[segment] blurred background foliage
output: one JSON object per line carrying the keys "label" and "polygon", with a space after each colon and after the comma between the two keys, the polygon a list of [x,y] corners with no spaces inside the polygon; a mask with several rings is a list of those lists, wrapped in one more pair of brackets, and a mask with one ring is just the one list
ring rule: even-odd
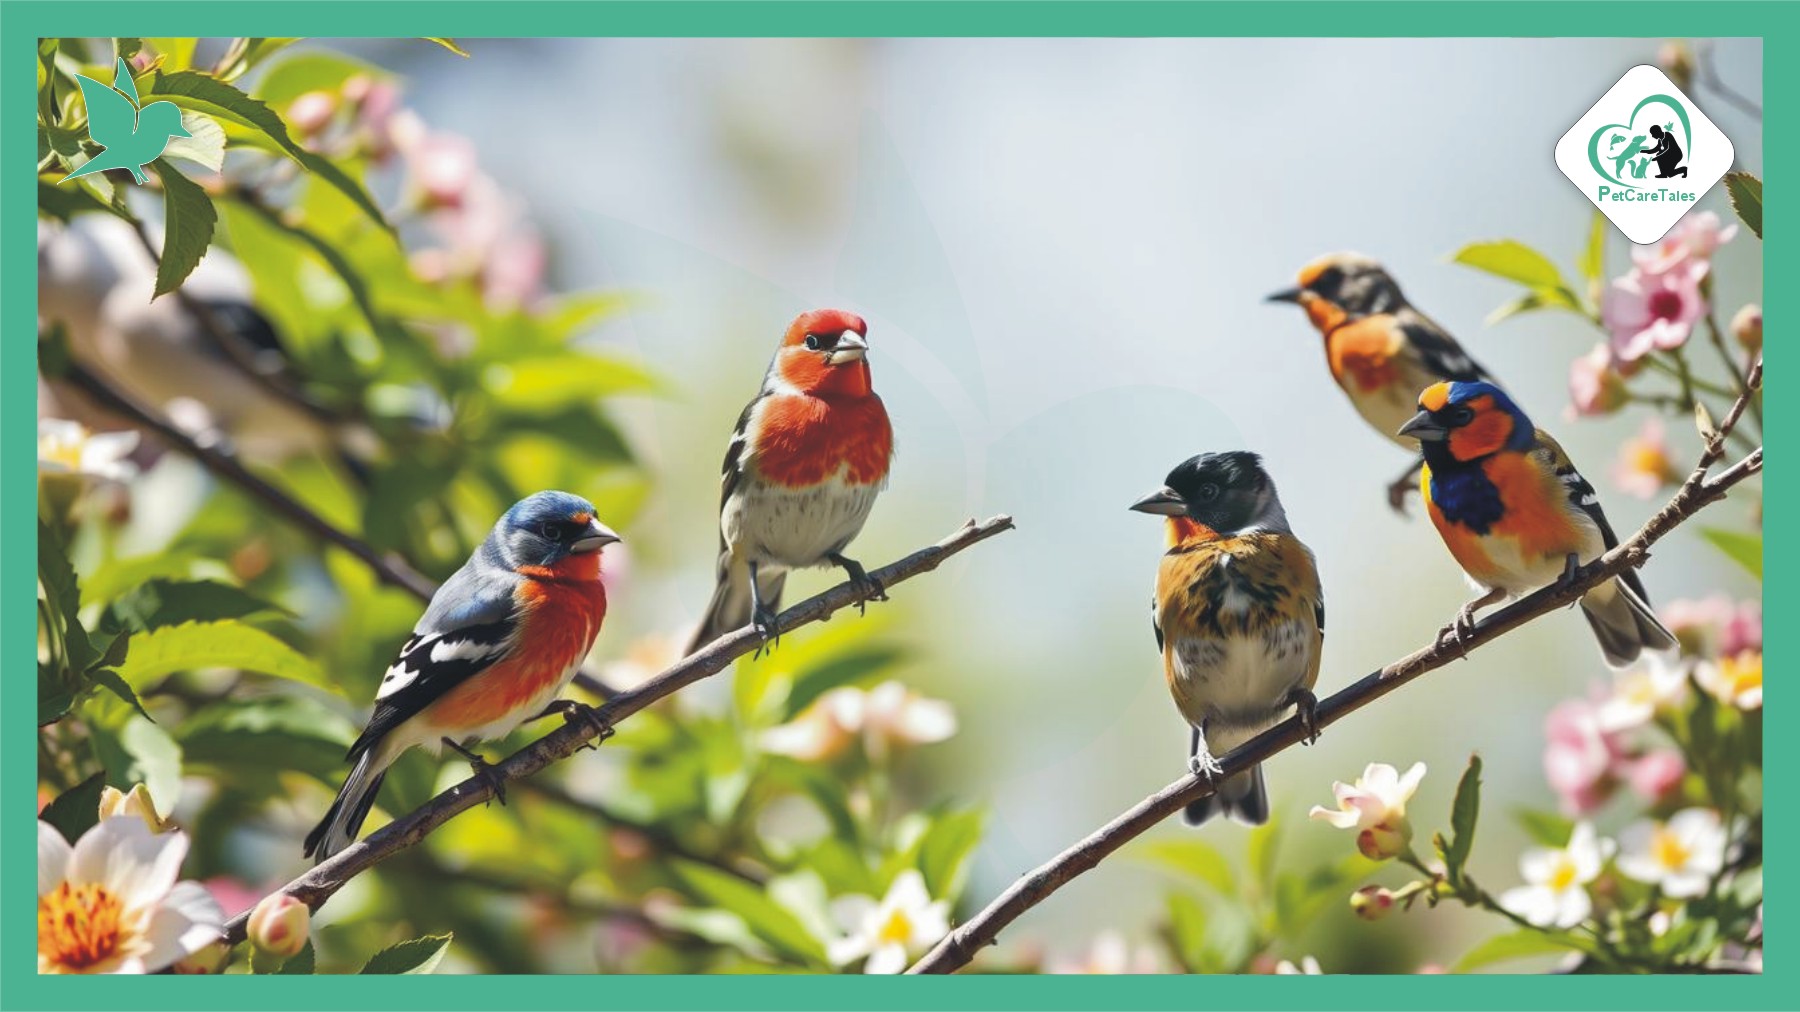
{"label": "blurred background foliage", "polygon": [[[718,454],[783,322],[818,303],[870,315],[878,384],[900,430],[897,478],[859,546],[880,562],[996,508],[1019,515],[1022,532],[870,612],[786,637],[777,652],[638,714],[603,748],[563,763],[352,882],[313,919],[319,971],[349,970],[401,938],[454,933],[442,970],[520,972],[768,972],[875,969],[917,954],[1025,868],[1181,771],[1179,732],[1141,618],[1158,542],[1123,506],[1195,449],[1247,444],[1268,454],[1335,601],[1326,688],[1418,645],[1463,591],[1430,531],[1387,514],[1378,486],[1400,462],[1378,441],[1338,429],[1342,404],[1310,353],[1244,354],[1303,338],[1256,303],[1304,261],[1336,245],[1367,247],[1551,424],[1570,356],[1592,341],[1601,281],[1581,200],[1543,159],[1542,180],[1478,160],[1461,180],[1421,180],[1385,159],[1354,160],[1335,189],[1314,187],[1306,132],[1271,137],[1266,118],[1316,99],[1307,82],[1379,109],[1419,158],[1442,158],[1576,114],[1575,94],[1651,55],[1634,40],[1109,42],[43,39],[40,51],[40,800],[140,782],[194,839],[187,867],[234,914],[304,869],[297,841],[327,805],[376,682],[423,606],[416,596],[71,388],[70,363],[92,371],[206,445],[228,449],[307,512],[436,581],[455,569],[508,503],[542,487],[584,494],[628,543],[607,553],[613,608],[591,669],[614,688],[635,684],[669,663],[710,582]],[[1448,966],[1499,927],[1490,912],[1451,910],[1367,926],[1345,901],[1378,867],[1301,813],[1370,760],[1432,763],[1421,810],[1449,811],[1456,767],[1484,752],[1489,814],[1470,865],[1484,882],[1512,882],[1520,849],[1569,843],[1566,817],[1504,814],[1550,808],[1540,724],[1556,702],[1604,676],[1578,623],[1546,621],[1275,764],[1276,820],[1261,829],[1161,830],[1033,913],[975,966],[1000,972],[1274,971],[1279,963],[1375,973]],[[144,101],[173,100],[194,137],[170,148],[144,187],[115,172],[58,182],[92,155],[73,74],[108,81],[123,58]],[[1498,289],[1435,261],[1479,234],[1512,234],[1579,261],[1571,313],[1510,323],[1511,342],[1477,330]],[[1645,574],[1658,601],[1760,594],[1755,579],[1699,538],[1681,538]],[[1719,718],[1743,781],[1682,780],[1684,794],[1611,810],[1612,821],[1730,794],[1760,815],[1760,749],[1732,711]],[[371,828],[467,774],[413,754],[390,775]],[[1718,252],[1716,305],[1759,297],[1760,252],[1744,241]],[[1602,419],[1560,435],[1597,482],[1625,430]],[[1524,94],[1479,125],[1454,113],[1515,62]],[[1231,87],[1247,98],[1193,131],[1170,129],[1193,96]],[[1371,212],[1511,187],[1520,203],[1472,202],[1438,216]],[[1709,72],[1754,82],[1761,46],[1738,39]],[[1751,169],[1761,161],[1754,120],[1717,113]],[[1546,968],[1568,947],[1520,945],[1500,969]],[[1266,163],[1219,161],[1225,138],[1253,138]],[[1635,527],[1634,505],[1603,485],[1616,526]],[[1465,705],[1473,685],[1504,686],[1478,718]],[[1750,538],[1760,512],[1740,510],[1722,525]],[[502,755],[544,730],[530,726],[485,751]],[[1744,937],[1747,907],[1711,918]],[[1270,201],[1217,202],[1254,184]],[[834,577],[797,579],[796,598]]]}

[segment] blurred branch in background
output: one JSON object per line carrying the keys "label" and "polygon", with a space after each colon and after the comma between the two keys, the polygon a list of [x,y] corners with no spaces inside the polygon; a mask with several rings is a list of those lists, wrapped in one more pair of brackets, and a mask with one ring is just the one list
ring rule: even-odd
{"label": "blurred branch in background", "polygon": [[[494,777],[473,777],[438,795],[424,806],[392,822],[278,890],[316,909],[356,876],[417,843],[453,817],[494,797],[494,786],[527,777],[588,747],[595,737],[603,737],[621,721],[689,685],[720,672],[737,659],[759,649],[764,641],[748,626],[719,639],[667,669],[641,686],[613,695],[596,713],[600,728],[568,723],[491,768]],[[887,590],[911,578],[929,572],[962,551],[1014,527],[1011,517],[1000,515],[979,523],[971,520],[952,535],[868,574]],[[781,612],[776,623],[777,633],[787,633],[807,624],[825,621],[839,610],[873,599],[870,585],[844,582]],[[227,924],[227,940],[234,944],[244,938],[248,917],[245,913]]]}
{"label": "blurred branch in background", "polygon": [[[1439,641],[1373,673],[1318,703],[1317,726],[1327,726],[1419,677],[1462,658],[1473,650],[1535,619],[1575,603],[1584,592],[1650,560],[1649,548],[1705,507],[1725,497],[1732,487],[1762,471],[1763,453],[1761,446],[1710,479],[1707,472],[1723,457],[1727,441],[1763,380],[1760,357],[1743,380],[1746,388],[1717,426],[1705,434],[1707,441],[1697,465],[1673,497],[1632,536],[1564,582],[1540,589],[1481,620],[1459,640],[1440,635]],[[1215,784],[1266,760],[1306,738],[1308,732],[1294,716],[1222,757],[1223,771],[1211,780],[1190,774],[1153,794],[1015,883],[971,919],[958,926],[907,971],[911,973],[951,973],[967,965],[983,947],[993,943],[1002,929],[1100,861],[1196,800],[1214,794]]]}

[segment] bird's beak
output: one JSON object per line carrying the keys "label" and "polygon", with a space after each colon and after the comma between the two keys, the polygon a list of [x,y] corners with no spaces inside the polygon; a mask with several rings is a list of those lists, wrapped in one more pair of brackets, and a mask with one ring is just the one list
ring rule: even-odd
{"label": "bird's beak", "polygon": [[623,540],[609,528],[596,519],[590,521],[588,528],[581,537],[573,541],[570,546],[572,552],[577,553],[597,552],[609,544],[618,543]]}
{"label": "bird's beak", "polygon": [[1299,304],[1301,300],[1303,289],[1298,287],[1293,287],[1274,292],[1265,297],[1265,302]]}
{"label": "bird's beak", "polygon": [[1186,506],[1180,495],[1171,489],[1163,487],[1145,496],[1132,504],[1129,508],[1133,511],[1145,513],[1174,516],[1185,513]]}
{"label": "bird's beak", "polygon": [[864,337],[852,330],[846,330],[841,333],[835,346],[828,356],[829,363],[834,365],[863,360],[866,356],[868,345]]}
{"label": "bird's beak", "polygon": [[1399,429],[1397,434],[1403,436],[1411,436],[1422,441],[1442,441],[1448,437],[1448,429],[1433,419],[1430,412],[1422,409]]}

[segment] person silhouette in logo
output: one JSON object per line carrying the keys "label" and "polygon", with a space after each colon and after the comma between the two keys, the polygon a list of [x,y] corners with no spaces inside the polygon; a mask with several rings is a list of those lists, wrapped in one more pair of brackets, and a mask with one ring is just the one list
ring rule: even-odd
{"label": "person silhouette in logo", "polygon": [[1656,162],[1658,169],[1657,178],[1688,177],[1688,168],[1680,165],[1684,155],[1671,132],[1653,124],[1649,129],[1649,134],[1656,141],[1652,147],[1639,150],[1639,154],[1650,155]]}

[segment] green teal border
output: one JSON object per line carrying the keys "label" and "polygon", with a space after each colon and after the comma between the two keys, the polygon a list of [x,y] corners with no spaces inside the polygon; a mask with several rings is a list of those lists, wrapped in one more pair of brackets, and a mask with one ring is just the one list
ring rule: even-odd
{"label": "green teal border", "polygon": [[[1800,117],[1778,96],[1800,94],[1800,10],[1794,2],[1292,2],[836,2],[475,2],[423,4],[377,0],[248,3],[73,0],[16,0],[0,7],[0,163],[11,167],[0,178],[0,583],[0,639],[8,663],[0,694],[10,732],[0,742],[0,811],[21,812],[35,794],[28,654],[34,649],[35,465],[35,247],[25,224],[35,219],[35,188],[23,169],[34,161],[35,137],[23,127],[34,107],[34,43],[38,36],[417,36],[428,30],[450,37],[621,36],[1411,36],[1739,36],[1764,38],[1765,158],[1777,236],[1783,235],[1780,166],[1800,153]],[[1151,1008],[1368,1009],[1604,1009],[1787,1008],[1800,1002],[1785,961],[1771,958],[1763,977],[1014,977],[976,976],[924,979],[836,977],[534,977],[527,985],[502,977],[284,978],[279,988],[252,977],[38,978],[32,955],[36,928],[23,892],[35,879],[35,843],[10,815],[0,842],[0,1006],[6,1009],[382,1009],[585,1008],[900,1009],[914,1007],[1013,1009]],[[1764,251],[1767,276],[1779,278],[1800,265],[1800,246],[1782,240]],[[1800,752],[1793,737],[1768,737],[1767,769],[1788,769]],[[1790,614],[1789,589],[1778,580],[1764,590],[1770,615]],[[1777,804],[1764,827],[1774,852],[1792,827]],[[1765,311],[1777,335],[1788,305],[1767,285]],[[1769,623],[1767,653],[1784,658],[1790,648],[1780,623]],[[1768,533],[1767,553],[1778,562],[1790,548],[1777,523]],[[1765,480],[1769,502],[1787,501],[1780,465]],[[1785,431],[1787,414],[1777,398],[1768,404],[1768,423]],[[1767,888],[1790,895],[1780,861]],[[1765,787],[1772,794],[1792,789],[1782,774]]]}

